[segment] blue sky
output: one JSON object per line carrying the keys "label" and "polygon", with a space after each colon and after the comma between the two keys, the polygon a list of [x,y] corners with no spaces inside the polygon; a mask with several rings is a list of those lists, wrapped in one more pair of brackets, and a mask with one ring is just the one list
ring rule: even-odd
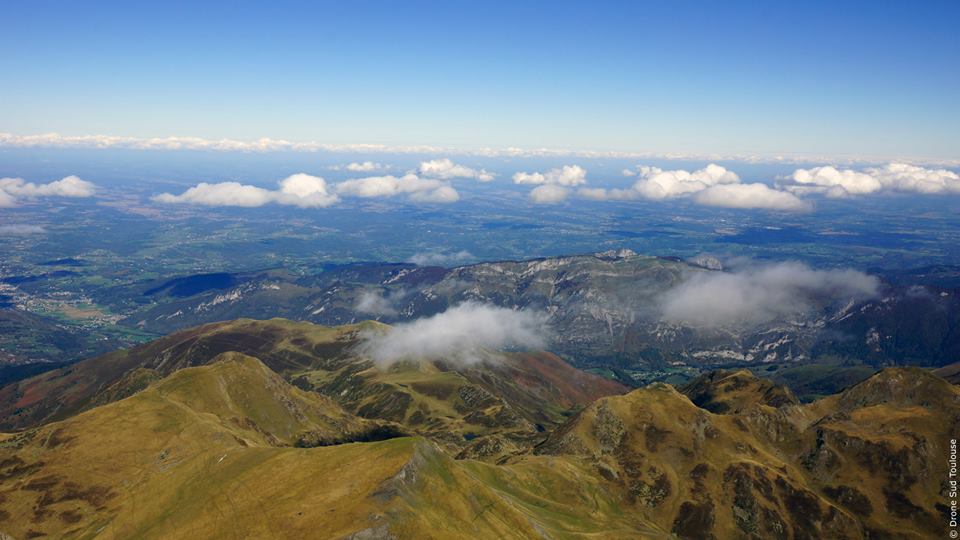
{"label": "blue sky", "polygon": [[32,1],[5,4],[0,42],[0,132],[18,134],[59,133],[252,139],[266,137],[339,143],[424,144],[461,147],[508,146],[655,152],[734,153],[782,153],[960,158],[960,32],[960,2],[661,2],[426,2],[254,3],[99,2],[93,3]]}

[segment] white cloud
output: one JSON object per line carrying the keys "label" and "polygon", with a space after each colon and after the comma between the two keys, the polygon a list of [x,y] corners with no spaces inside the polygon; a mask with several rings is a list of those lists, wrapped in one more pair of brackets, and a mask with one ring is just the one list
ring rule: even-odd
{"label": "white cloud", "polygon": [[530,191],[529,196],[534,203],[541,204],[555,204],[563,201],[570,195],[570,189],[559,185],[548,184],[538,186]]}
{"label": "white cloud", "polygon": [[743,209],[761,209],[791,211],[809,211],[813,206],[791,193],[774,189],[762,183],[752,183],[750,184],[730,184],[714,185],[694,194],[693,199],[699,204],[710,206]]}
{"label": "white cloud", "polygon": [[913,192],[927,194],[960,193],[960,175],[952,171],[944,169],[931,169],[903,163],[891,163],[885,166],[869,168],[859,171],[826,166],[807,169],[798,169],[788,177],[780,179],[780,183],[789,191],[800,194],[818,193],[834,198],[869,194],[885,191]]}
{"label": "white cloud", "polygon": [[606,200],[627,200],[639,198],[639,193],[632,189],[617,189],[595,188],[581,188],[576,192],[580,197],[588,199],[601,201]]}
{"label": "white cloud", "polygon": [[466,302],[434,316],[398,325],[383,334],[368,334],[362,347],[363,352],[381,365],[389,365],[397,361],[407,359],[440,359],[466,364],[474,363],[480,358],[482,349],[500,349],[509,348],[538,349],[546,346],[547,334],[544,315],[470,302]]}
{"label": "white cloud", "polygon": [[736,173],[716,164],[709,164],[705,168],[691,172],[684,170],[665,170],[655,167],[639,166],[638,171],[639,180],[632,187],[643,196],[652,199],[662,199],[673,198],[692,194],[703,190],[713,185],[738,183],[740,179]]}
{"label": "white cloud", "polygon": [[[401,193],[401,185],[405,180],[391,175],[380,176],[360,178],[347,180],[336,185],[336,191],[341,194],[370,198],[375,197],[387,197],[396,195]],[[420,180],[414,175],[408,175],[407,179],[411,187]],[[442,183],[437,182],[437,187]]]}
{"label": "white cloud", "polygon": [[873,193],[883,189],[881,182],[869,174],[852,170],[839,170],[831,166],[826,166],[809,169],[797,169],[783,186],[788,191],[799,194],[822,193],[830,197],[844,197],[850,195]]}
{"label": "white cloud", "polygon": [[15,197],[11,195],[0,189],[0,208],[10,208],[16,206],[17,202]]}
{"label": "white cloud", "polygon": [[445,185],[429,191],[418,191],[411,193],[410,200],[417,202],[430,203],[452,203],[457,202],[460,198],[459,194],[454,188]]}
{"label": "white cloud", "polygon": [[277,198],[277,203],[303,207],[324,207],[332,205],[338,201],[338,197],[328,192],[327,183],[323,178],[302,173],[298,173],[290,176],[279,182],[280,188]]}
{"label": "white cloud", "polygon": [[19,198],[63,197],[84,198],[93,196],[97,187],[92,183],[81,179],[75,175],[71,175],[59,180],[43,184],[28,182],[21,178],[0,178],[0,207],[11,207],[16,206]]}
{"label": "white cloud", "polygon": [[190,188],[180,195],[165,193],[152,197],[154,201],[164,203],[176,203],[217,206],[259,207],[271,203],[296,206],[304,208],[314,208],[330,206],[339,200],[337,196],[328,192],[326,181],[322,178],[298,172],[280,181],[278,190],[269,190],[255,186],[241,184],[237,182],[202,183]]}
{"label": "white cloud", "polygon": [[901,163],[890,163],[884,167],[867,169],[867,172],[875,176],[887,188],[899,191],[909,191],[927,194],[949,193],[960,193],[960,176],[955,172],[944,169],[932,169]]}
{"label": "white cloud", "polygon": [[0,189],[13,196],[36,197],[56,196],[71,197],[91,197],[95,191],[95,185],[72,175],[57,181],[50,182],[46,184],[37,184],[30,182],[26,182],[21,178],[0,178]]}
{"label": "white cloud", "polygon": [[797,211],[810,210],[812,206],[791,193],[772,188],[762,183],[742,184],[736,173],[716,164],[710,164],[702,169],[691,172],[684,170],[665,170],[655,167],[639,166],[634,170],[623,170],[625,176],[638,175],[638,179],[630,189],[581,188],[578,192],[579,197],[595,200],[628,200],[640,197],[656,200],[690,197],[698,204],[719,207],[749,209],[761,209],[785,211]]}
{"label": "white cloud", "polygon": [[44,227],[36,225],[20,224],[13,224],[11,225],[0,225],[0,236],[16,236],[47,233]]}
{"label": "white cloud", "polygon": [[474,259],[474,257],[469,251],[461,250],[461,251],[452,253],[432,252],[426,252],[418,253],[410,257],[409,261],[419,266],[443,266],[460,264]]}
{"label": "white cloud", "polygon": [[780,320],[809,311],[816,306],[834,302],[875,297],[878,293],[879,281],[874,277],[855,270],[814,270],[800,263],[781,263],[773,265],[750,268],[735,272],[698,272],[690,274],[682,283],[670,290],[664,295],[661,305],[664,320],[701,327],[746,327]]}
{"label": "white cloud", "polygon": [[550,170],[545,173],[536,172],[532,173],[522,172],[515,173],[512,178],[515,184],[553,185],[568,186],[575,186],[585,184],[587,171],[583,168],[577,165],[565,165],[560,168],[555,168]]}
{"label": "white cloud", "polygon": [[445,182],[437,179],[421,178],[412,173],[399,177],[390,175],[362,178],[347,180],[336,185],[336,191],[341,194],[367,198],[382,197],[391,197],[405,194],[409,196],[411,200],[418,202],[451,203],[459,200],[459,193]]}
{"label": "white cloud", "polygon": [[374,291],[363,291],[360,295],[354,307],[357,312],[362,313],[380,316],[393,316],[397,314],[397,311],[393,304],[392,298],[386,298]]}
{"label": "white cloud", "polygon": [[151,197],[154,201],[164,203],[179,203],[212,206],[225,206],[258,207],[274,201],[274,192],[251,185],[244,185],[237,182],[224,182],[212,184],[204,182],[188,189],[180,195],[174,195],[170,193],[164,193]]}
{"label": "white cloud", "polygon": [[458,178],[470,178],[475,179],[481,182],[488,182],[495,178],[494,174],[482,169],[478,170],[462,165],[457,164],[448,158],[444,158],[421,162],[418,169],[420,175],[430,178],[437,178],[446,180]]}
{"label": "white cloud", "polygon": [[365,161],[361,163],[354,162],[347,164],[344,168],[349,171],[354,172],[372,172],[381,170],[385,168],[382,164],[369,161]]}
{"label": "white cloud", "polygon": [[270,203],[310,208],[327,207],[339,201],[341,195],[366,198],[387,197],[407,195],[411,201],[430,203],[451,203],[459,200],[459,193],[442,180],[421,178],[414,174],[398,177],[390,175],[351,179],[329,186],[323,178],[302,173],[298,173],[281,180],[277,191],[236,182],[202,183],[190,188],[180,195],[166,193],[154,196],[153,201],[164,203],[182,203],[213,206],[259,207]]}

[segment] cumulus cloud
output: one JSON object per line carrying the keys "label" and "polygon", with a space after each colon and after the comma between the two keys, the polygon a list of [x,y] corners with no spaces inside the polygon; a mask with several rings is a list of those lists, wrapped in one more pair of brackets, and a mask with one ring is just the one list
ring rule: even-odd
{"label": "cumulus cloud", "polygon": [[736,173],[716,164],[709,164],[705,168],[691,172],[684,170],[665,170],[655,167],[642,166],[638,167],[638,180],[633,187],[641,196],[651,199],[662,199],[673,198],[693,194],[714,185],[739,183],[740,179]]}
{"label": "cumulus cloud", "polygon": [[353,172],[370,172],[383,169],[384,168],[382,164],[369,161],[364,161],[366,162],[358,163],[354,162],[347,165],[346,170]]}
{"label": "cumulus cloud", "polygon": [[448,180],[458,178],[471,178],[483,182],[489,182],[495,178],[494,174],[482,169],[478,170],[462,165],[457,164],[448,158],[444,158],[421,162],[418,169],[420,175],[430,178],[436,178]]}
{"label": "cumulus cloud", "polygon": [[179,203],[212,206],[230,206],[253,207],[263,206],[273,201],[274,192],[251,185],[244,185],[237,182],[224,182],[212,184],[204,182],[188,189],[180,195],[174,195],[170,193],[164,193],[154,196],[152,200],[162,203]]}
{"label": "cumulus cloud", "polygon": [[45,228],[37,225],[19,224],[14,224],[10,225],[0,225],[0,236],[16,236],[38,234],[42,234],[46,232]]}
{"label": "cumulus cloud", "polygon": [[931,169],[903,163],[891,163],[881,167],[867,168],[861,171],[849,169],[838,169],[832,166],[817,167],[809,169],[798,169],[788,177],[779,179],[781,184],[786,190],[799,194],[817,193],[833,198],[838,198],[876,193],[884,190],[927,194],[960,193],[960,175],[947,169]]}
{"label": "cumulus cloud", "polygon": [[367,198],[382,197],[390,197],[407,194],[411,200],[419,202],[442,203],[449,203],[459,201],[459,193],[447,183],[441,180],[428,178],[421,178],[412,173],[399,177],[391,175],[361,178],[347,180],[336,185],[336,191],[340,194]]}
{"label": "cumulus cloud", "polygon": [[570,189],[561,185],[545,184],[537,187],[531,190],[529,196],[534,203],[541,204],[555,204],[563,201],[570,195]]}
{"label": "cumulus cloud", "polygon": [[420,177],[412,173],[400,177],[389,175],[349,179],[331,186],[321,177],[298,173],[281,180],[278,189],[272,190],[236,182],[201,183],[178,195],[165,193],[152,197],[155,202],[193,204],[211,206],[259,207],[270,203],[308,208],[327,207],[339,201],[341,195],[365,198],[390,197],[405,195],[412,201],[428,203],[451,203],[459,200],[459,193],[443,180]]}
{"label": "cumulus cloud", "polygon": [[880,181],[868,174],[852,170],[839,170],[831,166],[826,166],[809,169],[798,169],[788,178],[781,181],[785,189],[791,192],[800,194],[821,193],[831,197],[845,197],[849,195],[855,195],[873,193],[882,190],[883,186]]}
{"label": "cumulus cloud", "polygon": [[426,252],[418,253],[410,257],[409,261],[419,266],[443,266],[460,264],[474,259],[474,256],[468,251],[462,250],[454,253],[432,252]]}
{"label": "cumulus cloud", "polygon": [[960,176],[955,172],[944,169],[932,169],[901,163],[891,163],[882,168],[867,169],[868,173],[877,177],[884,186],[890,189],[901,191],[909,191],[928,194],[949,193],[960,193]]}
{"label": "cumulus cloud", "polygon": [[394,326],[385,333],[368,334],[361,347],[362,351],[382,366],[406,359],[440,359],[465,364],[476,363],[482,356],[481,349],[538,349],[546,346],[548,336],[544,315],[471,302],[466,302],[437,315]]}
{"label": "cumulus cloud", "polygon": [[880,284],[877,278],[854,270],[814,270],[801,263],[781,263],[773,265],[749,268],[734,272],[698,272],[690,274],[686,279],[663,296],[661,305],[663,320],[706,328],[731,327],[747,327],[780,320],[806,312],[818,305],[854,299],[858,300],[876,297]]}
{"label": "cumulus cloud", "polygon": [[190,188],[180,195],[165,193],[154,196],[152,200],[163,203],[219,206],[257,207],[272,203],[296,206],[304,208],[316,208],[329,206],[338,201],[337,195],[329,193],[326,181],[322,178],[302,173],[298,173],[281,180],[277,190],[269,190],[255,186],[241,184],[237,182],[202,183]]}
{"label": "cumulus cloud", "polygon": [[329,193],[326,182],[323,178],[302,173],[298,173],[290,176],[279,182],[280,189],[277,195],[277,203],[302,207],[326,207],[338,201],[337,196]]}
{"label": "cumulus cloud", "polygon": [[629,200],[641,197],[656,200],[690,197],[698,204],[720,207],[746,209],[763,209],[783,211],[803,211],[813,208],[810,204],[799,199],[795,194],[773,188],[763,183],[742,184],[736,173],[716,164],[710,164],[702,169],[691,172],[684,170],[664,170],[656,167],[638,166],[635,170],[625,169],[622,174],[639,178],[630,189],[581,188],[578,192],[579,197],[595,200]]}
{"label": "cumulus cloud", "polygon": [[28,182],[21,178],[0,178],[0,207],[15,207],[19,198],[64,197],[83,198],[93,196],[97,187],[92,183],[81,179],[77,176],[71,175],[59,180],[43,184]]}
{"label": "cumulus cloud", "polygon": [[806,211],[812,208],[810,204],[791,193],[774,189],[762,183],[753,183],[749,184],[727,184],[711,186],[694,194],[693,199],[699,204],[718,207],[746,209],[763,209],[787,211]]}
{"label": "cumulus cloud", "polygon": [[577,165],[565,165],[561,167],[552,169],[544,173],[536,172],[531,173],[523,172],[518,172],[514,174],[512,178],[515,184],[551,185],[568,186],[575,186],[585,184],[587,171],[583,168]]}
{"label": "cumulus cloud", "polygon": [[450,186],[442,186],[435,189],[426,191],[419,191],[411,193],[410,200],[417,202],[432,203],[452,203],[457,202],[460,198],[459,194],[455,189]]}

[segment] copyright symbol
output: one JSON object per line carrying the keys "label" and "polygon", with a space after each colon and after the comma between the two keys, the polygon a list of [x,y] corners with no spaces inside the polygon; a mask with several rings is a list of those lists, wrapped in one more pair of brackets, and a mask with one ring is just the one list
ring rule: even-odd
{"label": "copyright symbol", "polygon": [[951,530],[949,534],[950,538],[957,538],[958,536],[958,532],[955,530]]}

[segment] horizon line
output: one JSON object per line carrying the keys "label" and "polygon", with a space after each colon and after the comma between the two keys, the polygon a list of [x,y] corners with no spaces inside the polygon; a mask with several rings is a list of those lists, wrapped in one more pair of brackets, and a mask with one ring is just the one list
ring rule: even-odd
{"label": "horizon line", "polygon": [[30,135],[22,135],[0,132],[0,147],[35,148],[121,149],[155,151],[202,151],[256,153],[287,152],[310,153],[407,154],[440,154],[496,158],[513,157],[567,157],[589,159],[654,159],[674,161],[723,161],[747,163],[822,164],[874,164],[894,162],[951,167],[960,167],[960,158],[939,158],[902,156],[832,155],[796,153],[720,153],[619,151],[609,150],[580,150],[544,147],[536,148],[514,147],[479,147],[475,148],[429,145],[393,145],[374,143],[324,143],[316,141],[292,141],[267,137],[251,140],[224,138],[215,139],[191,136],[143,137],[109,135],[65,135],[55,132]]}

